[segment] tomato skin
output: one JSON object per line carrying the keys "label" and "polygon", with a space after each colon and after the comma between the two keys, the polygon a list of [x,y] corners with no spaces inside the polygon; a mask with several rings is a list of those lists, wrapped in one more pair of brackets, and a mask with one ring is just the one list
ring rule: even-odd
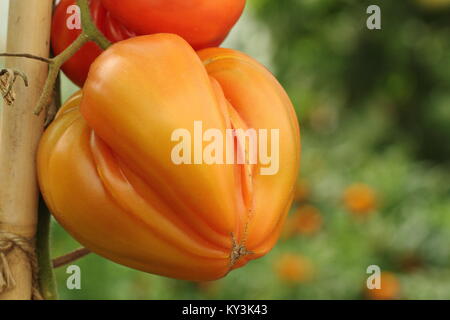
{"label": "tomato skin", "polygon": [[[266,254],[276,243],[291,203],[300,160],[300,138],[297,118],[288,96],[273,76],[256,61],[242,53],[230,49],[210,48],[196,53],[186,41],[172,33],[137,37],[116,43],[98,57],[93,64],[82,92],[76,94],[66,102],[44,134],[38,150],[38,177],[43,196],[52,213],[65,229],[87,248],[113,261],[144,271],[178,279],[195,280],[214,280],[224,276],[230,271]],[[193,122],[202,120],[203,129],[213,128],[224,134],[227,129],[279,129],[279,170],[273,175],[261,175],[259,165],[219,164],[176,165],[171,159],[174,144],[172,137],[174,130],[185,129],[194,137]]]}
{"label": "tomato skin", "polygon": [[[112,42],[120,41],[139,35],[158,33],[174,33],[183,37],[196,49],[217,46],[221,44],[242,13],[246,0],[193,0],[189,1],[183,0],[166,0],[160,1],[138,0],[105,1],[101,0],[90,0],[91,14],[99,30]],[[56,8],[53,16],[51,41],[54,54],[59,54],[71,44],[80,34],[81,30],[67,28],[67,21],[71,15],[66,10],[71,6],[76,4],[76,0],[62,0]],[[63,65],[62,70],[75,84],[81,87],[85,81],[91,64],[102,51],[94,42],[88,43]]]}
{"label": "tomato skin", "polygon": [[174,33],[182,37],[187,41],[197,50],[209,47],[215,47],[220,45],[228,34],[230,30],[240,17],[245,6],[245,0],[156,0],[135,0],[131,1],[101,0],[103,4],[123,25],[141,35],[157,33]]}

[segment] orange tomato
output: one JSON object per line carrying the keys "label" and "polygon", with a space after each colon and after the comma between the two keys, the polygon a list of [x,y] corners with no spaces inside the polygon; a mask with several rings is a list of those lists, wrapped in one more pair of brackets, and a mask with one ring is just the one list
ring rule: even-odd
{"label": "orange tomato", "polygon": [[435,10],[440,10],[445,9],[450,7],[450,0],[416,0],[417,3],[426,9]]}
{"label": "orange tomato", "polygon": [[351,212],[357,215],[364,215],[371,212],[376,209],[377,205],[377,198],[374,190],[370,186],[360,183],[356,183],[346,188],[343,199],[345,207]]}
{"label": "orange tomato", "polygon": [[297,254],[286,253],[280,257],[275,264],[275,269],[277,273],[279,278],[284,282],[291,284],[295,284],[307,282],[313,279],[314,272],[314,268],[312,262],[307,258]]}
{"label": "orange tomato", "polygon": [[311,194],[311,189],[310,185],[307,180],[302,179],[298,181],[296,185],[296,189],[294,197],[294,201],[299,203],[304,202],[309,199],[309,198]]}
{"label": "orange tomato", "polygon": [[218,281],[206,281],[194,282],[196,289],[204,295],[208,297],[209,298],[213,298],[217,296],[221,291],[222,284],[221,284],[220,280]]}
{"label": "orange tomato", "polygon": [[400,291],[400,283],[394,273],[388,272],[381,272],[381,289],[366,289],[366,298],[374,300],[390,300],[399,299]]}
{"label": "orange tomato", "polygon": [[323,223],[323,219],[321,214],[319,210],[313,206],[309,205],[305,205],[298,208],[295,214],[295,224],[296,230],[301,234],[307,235],[311,235],[317,232],[321,228]]}
{"label": "orange tomato", "polygon": [[316,207],[309,205],[303,205],[298,208],[295,211],[292,215],[288,217],[283,230],[282,236],[284,239],[288,239],[295,235],[300,234],[310,236],[318,232],[321,228],[323,224],[323,218],[320,212]]}
{"label": "orange tomato", "polygon": [[[263,256],[275,245],[293,197],[294,187],[299,168],[300,140],[297,118],[288,96],[270,72],[253,59],[237,51],[218,48],[206,49],[197,54],[185,40],[173,34],[159,34],[133,38],[114,44],[97,59],[92,66],[83,90],[70,98],[59,111],[55,120],[44,133],[38,152],[38,175],[42,193],[55,218],[81,243],[93,251],[111,260],[143,271],[175,278],[198,281],[218,279],[251,260]],[[173,133],[180,128],[195,137],[194,121],[202,121],[203,130],[212,129],[225,134],[226,129],[279,129],[279,170],[274,174],[262,174],[263,163],[227,164],[176,164],[173,160]],[[247,154],[249,150],[234,141],[232,148]]]}

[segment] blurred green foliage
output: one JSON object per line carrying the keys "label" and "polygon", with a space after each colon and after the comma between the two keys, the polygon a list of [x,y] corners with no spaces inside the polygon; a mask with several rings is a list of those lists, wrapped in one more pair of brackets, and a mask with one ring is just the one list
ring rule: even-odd
{"label": "blurred green foliage", "polygon": [[[281,240],[269,255],[231,273],[225,278],[207,285],[163,278],[128,269],[93,255],[76,262],[82,269],[82,290],[67,290],[65,268],[58,269],[57,274],[61,297],[67,299],[352,299],[365,298],[364,289],[368,265],[379,265],[383,271],[393,272],[400,283],[399,299],[450,299],[450,79],[450,0],[363,1],[351,0],[250,0],[246,13],[226,44],[256,56],[272,69],[292,98],[302,126],[302,179],[308,183],[311,192],[301,201],[317,207],[323,219],[322,229],[311,235],[297,235]],[[349,212],[343,204],[342,198],[346,187],[358,182],[371,186],[377,196],[377,207],[363,219]],[[296,283],[283,281],[276,266],[282,256],[287,253],[308,258],[315,272],[311,280]],[[55,223],[53,255],[57,256],[77,247],[76,243]],[[382,30],[371,31],[366,28],[366,7],[377,3],[382,9]],[[65,81],[63,85],[66,97],[74,88]],[[303,203],[295,203],[294,209]]]}
{"label": "blurred green foliage", "polygon": [[[287,88],[303,115],[308,116],[310,109],[324,103],[343,112],[359,113],[362,108],[368,107],[384,109],[384,113],[394,122],[379,145],[388,145],[397,139],[406,138],[404,142],[409,144],[420,158],[449,164],[450,154],[450,144],[443,139],[450,136],[450,1],[442,0],[368,1],[340,0],[305,0],[281,1],[259,0],[254,2],[258,15],[268,26],[272,34],[276,72],[279,79]],[[366,29],[366,8],[371,4],[378,4],[382,11],[382,30],[374,31]]]}

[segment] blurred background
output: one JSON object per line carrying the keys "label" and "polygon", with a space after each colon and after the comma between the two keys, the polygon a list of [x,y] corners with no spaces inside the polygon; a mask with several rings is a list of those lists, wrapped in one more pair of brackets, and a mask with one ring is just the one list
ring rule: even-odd
{"label": "blurred background", "polygon": [[[82,269],[82,290],[67,290],[66,283],[67,275],[64,267],[57,270],[60,296],[64,299],[378,299],[450,299],[450,0],[359,1],[355,0],[249,0],[245,13],[223,46],[241,50],[253,56],[267,66],[277,77],[293,100],[301,126],[302,138],[302,162],[295,200],[281,239],[276,246],[266,257],[251,262],[245,267],[234,271],[221,281],[200,283],[173,280],[128,269],[92,254],[75,263]],[[54,222],[53,227],[53,255],[58,256],[80,246]],[[382,30],[368,30],[366,26],[366,8],[373,3],[379,5],[382,13]],[[366,290],[367,268],[371,265],[380,266],[382,273],[382,290]],[[0,51],[4,51],[6,6],[8,1],[0,0]],[[65,78],[62,85],[64,98],[78,89]]]}

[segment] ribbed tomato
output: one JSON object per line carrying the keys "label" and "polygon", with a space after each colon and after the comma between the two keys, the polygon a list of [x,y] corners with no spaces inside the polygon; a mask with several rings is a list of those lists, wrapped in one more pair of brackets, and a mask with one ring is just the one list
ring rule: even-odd
{"label": "ribbed tomato", "polygon": [[[82,244],[97,253],[119,263],[149,272],[179,279],[210,280],[222,277],[230,271],[266,254],[277,240],[291,202],[299,168],[300,142],[298,122],[289,98],[272,74],[252,58],[234,50],[218,48],[205,49],[197,53],[181,38],[171,33],[137,37],[116,43],[102,54],[93,64],[83,90],[67,101],[43,136],[38,152],[38,174],[42,193],[55,218]],[[200,123],[204,134],[200,144],[203,156],[231,130],[256,130],[260,139],[264,130],[277,133],[259,141],[258,148],[267,145],[278,170],[264,171],[274,162],[263,162],[261,151],[255,164],[245,157],[244,161],[221,162],[216,156],[232,151],[246,155],[251,154],[251,143],[235,138],[231,139],[231,148],[218,147],[212,156],[218,161],[199,160],[188,148],[196,145],[199,132],[196,124]],[[190,136],[180,156],[193,162],[180,163],[173,159],[177,145],[177,132]],[[206,137],[206,132],[215,133],[215,139]]]}
{"label": "ribbed tomato", "polygon": [[[90,0],[90,8],[93,19],[100,30],[110,41],[115,42],[139,35],[158,33],[175,33],[187,40],[196,49],[217,46],[221,44],[242,13],[246,0],[119,0]],[[77,0],[62,0],[55,9],[52,26],[52,47],[55,54],[59,54],[71,44],[82,31],[68,27],[67,22],[72,21],[74,12],[70,10]],[[82,86],[86,78],[91,64],[102,51],[95,43],[88,43],[63,66],[64,73],[78,86]]]}

